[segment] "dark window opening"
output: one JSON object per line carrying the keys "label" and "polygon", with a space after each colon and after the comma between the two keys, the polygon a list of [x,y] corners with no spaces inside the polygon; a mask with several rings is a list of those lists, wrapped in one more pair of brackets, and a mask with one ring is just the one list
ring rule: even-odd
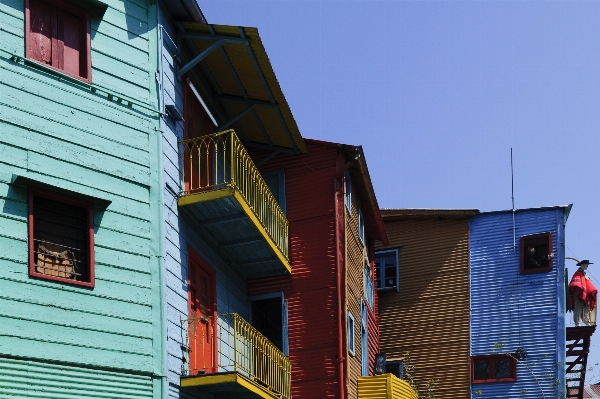
{"label": "dark window opening", "polygon": [[252,301],[252,325],[272,343],[280,350],[284,353],[284,345],[282,300],[280,296],[271,298]]}
{"label": "dark window opening", "polygon": [[385,372],[391,374],[392,374],[401,379],[403,378],[403,361],[394,361],[392,362],[387,362],[385,366]]}
{"label": "dark window opening", "polygon": [[29,200],[29,221],[30,275],[37,277],[80,285],[93,286],[94,281],[93,270],[93,213],[91,204],[68,197],[31,189]]}
{"label": "dark window opening", "polygon": [[551,233],[541,234],[521,237],[521,273],[530,273],[550,271],[552,268],[552,261],[553,257],[552,250],[552,237]]}
{"label": "dark window opening", "polygon": [[472,358],[472,382],[475,383],[502,382],[509,382],[516,381],[516,360],[512,357],[508,355],[489,355],[487,356],[477,356]]}

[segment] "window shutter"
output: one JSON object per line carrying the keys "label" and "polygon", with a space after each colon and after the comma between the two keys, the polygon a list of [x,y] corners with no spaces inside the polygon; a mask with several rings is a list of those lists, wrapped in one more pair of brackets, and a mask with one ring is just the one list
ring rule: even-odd
{"label": "window shutter", "polygon": [[70,74],[80,76],[85,76],[85,69],[82,68],[82,37],[84,37],[84,32],[82,32],[82,18],[66,11],[57,9],[58,19],[57,45],[58,67],[59,68]]}
{"label": "window shutter", "polygon": [[28,12],[30,13],[28,30],[29,38],[27,51],[27,57],[51,66],[53,57],[52,46],[53,28],[55,28],[52,23],[54,9],[48,4],[39,0],[29,0],[29,8]]}

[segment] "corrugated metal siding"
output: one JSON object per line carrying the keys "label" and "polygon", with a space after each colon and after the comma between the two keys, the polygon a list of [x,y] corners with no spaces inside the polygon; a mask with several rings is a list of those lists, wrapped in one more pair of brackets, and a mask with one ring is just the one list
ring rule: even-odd
{"label": "corrugated metal siding", "polygon": [[417,396],[415,392],[408,383],[390,374],[383,374],[383,375],[364,377],[359,377],[358,382],[358,399],[417,399]]}
{"label": "corrugated metal siding", "polygon": [[[344,203],[345,221],[345,227],[346,258],[345,265],[346,287],[346,308],[345,315],[349,310],[355,319],[354,343],[355,349],[355,355],[351,355],[346,348],[347,358],[347,376],[346,374],[348,398],[353,399],[358,398],[358,379],[362,374],[361,312],[361,297],[367,304],[364,286],[364,266],[367,258],[373,267],[372,246],[371,241],[365,229],[365,245],[360,241],[359,232],[358,210],[361,206],[356,185],[351,185],[352,189],[352,211],[348,212]],[[368,304],[367,317],[367,324],[369,367],[371,374],[373,366],[375,355],[379,350],[379,339],[376,309],[377,295],[374,295],[374,310]]]}
{"label": "corrugated metal siding", "polygon": [[384,219],[390,243],[387,248],[399,248],[400,291],[379,291],[379,319],[381,352],[386,353],[388,358],[402,357],[408,351],[416,370],[416,381],[423,389],[425,384],[431,378],[439,379],[435,391],[436,399],[465,398],[469,396],[470,379],[469,340],[469,308],[468,255],[469,233],[467,220],[412,220],[389,222]]}
{"label": "corrugated metal siding", "polygon": [[16,399],[25,398],[53,399],[57,398],[66,399],[79,399],[83,397],[93,399],[132,399],[153,397],[153,382],[151,377],[82,368],[37,362],[0,358],[0,397]]}
{"label": "corrugated metal siding", "polygon": [[[100,371],[2,360],[3,393],[47,397],[56,389],[61,393],[54,397],[91,397],[104,388],[110,392],[110,385],[129,384],[124,397],[152,395],[152,385],[147,385],[149,375],[162,373],[160,298],[153,295],[159,283],[159,258],[152,252],[158,245],[155,187],[150,187],[157,179],[158,113],[147,109],[156,107],[154,85],[156,31],[148,27],[156,15],[154,6],[147,2],[106,0],[108,6],[101,19],[91,16],[92,83],[118,98],[129,97],[137,102],[131,106],[107,98],[106,93],[89,91],[89,86],[75,84],[32,66],[11,61],[13,54],[24,56],[24,1],[1,1],[0,9],[0,159],[0,355],[124,370],[146,375],[142,377],[119,377],[120,373],[104,373]],[[13,174],[41,181],[62,189],[111,200],[107,209],[95,209],[95,288],[91,290],[28,277],[27,206],[26,188],[10,184]],[[74,384],[66,390],[64,383]]]}
{"label": "corrugated metal siding", "polygon": [[[249,281],[249,292],[253,294],[282,291],[288,300],[289,350],[292,366],[292,396],[296,398],[334,398],[339,397],[337,349],[338,345],[335,258],[335,225],[333,180],[337,154],[337,145],[306,140],[309,154],[294,156],[276,156],[261,168],[261,172],[284,168],[285,172],[287,212],[290,236],[290,257],[292,264],[292,278],[270,278]],[[251,150],[251,154],[256,162],[265,157],[268,152]]]}
{"label": "corrugated metal siding", "polygon": [[[168,338],[167,343],[167,373],[169,384],[169,396],[175,398],[193,397],[179,390],[183,354],[182,345],[185,339],[185,335],[181,327],[181,319],[187,318],[187,247],[190,243],[194,248],[215,270],[217,281],[217,313],[237,313],[248,321],[249,315],[249,302],[246,283],[217,253],[218,249],[210,245],[200,237],[194,227],[198,221],[191,218],[190,214],[180,210],[177,206],[177,195],[180,189],[180,156],[177,142],[183,139],[183,122],[174,122],[171,118],[161,118],[163,161],[163,178],[165,185],[163,189],[164,203],[164,228],[165,234],[164,253],[166,273],[166,313]],[[176,38],[175,31],[168,13],[161,7],[160,22],[164,29],[162,45],[162,75],[164,104],[174,104],[183,116],[183,96],[181,83],[174,75],[175,69],[173,55],[177,52],[169,38]]]}
{"label": "corrugated metal siding", "polygon": [[[526,349],[528,356],[526,363],[539,381],[547,397],[555,397],[555,387],[564,387],[564,371],[560,361],[565,358],[564,322],[558,321],[564,318],[564,281],[564,213],[562,209],[520,211],[516,212],[516,248],[513,248],[513,225],[511,212],[486,214],[474,217],[470,220],[471,232],[471,355],[492,354],[498,344],[505,345],[503,351],[512,353],[519,347]],[[520,274],[520,258],[519,237],[528,235],[550,231],[553,235],[553,269],[549,272],[530,274]],[[472,390],[481,389],[481,393],[473,398],[503,398],[507,397],[540,398],[541,393],[536,380],[524,365],[517,364],[517,383],[473,384]]]}

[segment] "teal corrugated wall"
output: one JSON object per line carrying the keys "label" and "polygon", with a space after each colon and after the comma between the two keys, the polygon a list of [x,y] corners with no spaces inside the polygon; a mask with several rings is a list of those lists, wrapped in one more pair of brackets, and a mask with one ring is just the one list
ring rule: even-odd
{"label": "teal corrugated wall", "polygon": [[[165,375],[166,332],[162,315],[161,212],[162,207],[158,97],[155,76],[158,64],[156,2],[141,0],[102,0],[108,6],[101,15],[91,15],[92,85],[75,82],[13,57],[24,57],[24,0],[0,0],[0,397],[9,396],[52,397],[160,397],[165,386],[158,383]],[[27,267],[27,187],[12,183],[16,174],[64,190],[112,201],[108,207],[95,209],[95,263],[96,285],[93,290],[30,278]],[[131,102],[116,101],[117,96]]]}
{"label": "teal corrugated wall", "polygon": [[153,388],[152,377],[113,372],[103,371],[27,361],[7,359],[0,359],[0,397],[13,399],[28,398],[51,399],[59,398],[64,399],[78,399],[82,398],[95,399],[138,399],[151,397]]}

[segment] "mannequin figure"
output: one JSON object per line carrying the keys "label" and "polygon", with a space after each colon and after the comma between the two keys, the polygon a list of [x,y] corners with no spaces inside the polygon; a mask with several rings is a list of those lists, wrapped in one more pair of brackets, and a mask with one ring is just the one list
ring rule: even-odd
{"label": "mannequin figure", "polygon": [[587,260],[582,260],[576,264],[580,267],[574,274],[569,285],[569,291],[568,310],[573,311],[573,317],[576,327],[582,322],[586,325],[596,325],[596,312],[597,290],[591,281],[590,277],[587,275],[586,270],[591,263]]}

